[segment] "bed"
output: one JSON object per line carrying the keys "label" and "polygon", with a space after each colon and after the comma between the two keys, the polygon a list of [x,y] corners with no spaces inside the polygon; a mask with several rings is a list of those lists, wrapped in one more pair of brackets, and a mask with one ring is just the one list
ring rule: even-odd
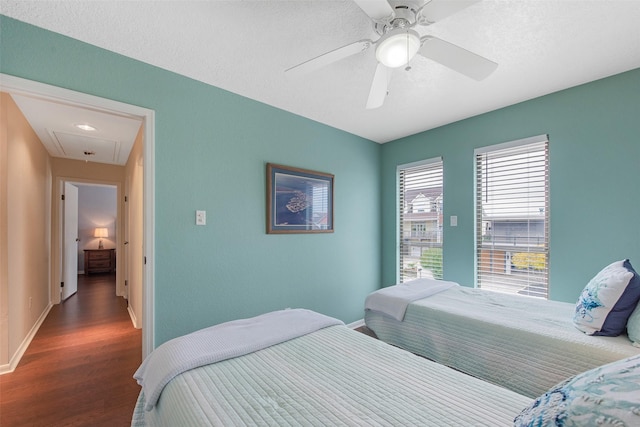
{"label": "bed", "polygon": [[[353,330],[336,320],[308,310],[292,309],[219,325],[165,343],[147,357],[135,376],[142,387],[132,419],[132,426],[228,426],[251,425],[274,426],[298,425],[321,426],[391,426],[406,425],[437,426],[513,426],[513,420],[533,399],[480,380],[415,355]],[[258,343],[272,328],[287,324],[300,330],[292,334],[266,343]],[[180,370],[169,366],[168,360],[180,359],[186,351],[190,360]],[[220,357],[207,355],[205,348],[212,349],[212,353],[224,353],[219,361],[208,363]],[[315,326],[306,328],[308,317]],[[177,350],[163,351],[174,344]],[[186,337],[186,342],[174,342]]]}
{"label": "bed", "polygon": [[[423,290],[420,286],[395,286],[371,293],[365,303],[365,324],[381,340],[450,367],[530,397],[538,396],[554,385],[569,377],[607,363],[640,354],[640,348],[634,347],[625,334],[616,337],[590,336],[578,330],[572,322],[576,305],[568,303],[504,294],[460,286],[451,282],[438,281],[439,285],[431,292],[420,294]],[[402,290],[402,296],[392,293]]]}

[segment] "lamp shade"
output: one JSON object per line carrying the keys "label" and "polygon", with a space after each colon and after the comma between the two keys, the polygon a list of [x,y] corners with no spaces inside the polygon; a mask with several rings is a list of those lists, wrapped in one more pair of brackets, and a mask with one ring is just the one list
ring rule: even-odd
{"label": "lamp shade", "polygon": [[396,68],[406,64],[415,56],[420,47],[420,38],[417,32],[400,28],[389,31],[378,42],[378,46],[376,50],[376,57],[379,62],[390,68]]}
{"label": "lamp shade", "polygon": [[108,237],[108,229],[106,228],[96,228],[94,233],[94,237],[99,238],[104,238]]}

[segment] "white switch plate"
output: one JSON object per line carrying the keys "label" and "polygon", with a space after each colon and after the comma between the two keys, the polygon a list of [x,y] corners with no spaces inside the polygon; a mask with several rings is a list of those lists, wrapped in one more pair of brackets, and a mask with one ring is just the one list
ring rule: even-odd
{"label": "white switch plate", "polygon": [[206,225],[206,211],[202,210],[197,210],[196,213],[196,225]]}
{"label": "white switch plate", "polygon": [[451,216],[450,219],[450,226],[452,227],[456,227],[457,225],[457,216]]}

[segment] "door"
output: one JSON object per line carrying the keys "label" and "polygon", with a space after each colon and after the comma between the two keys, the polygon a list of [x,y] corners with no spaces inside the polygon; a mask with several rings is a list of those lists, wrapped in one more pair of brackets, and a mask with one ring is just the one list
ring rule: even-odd
{"label": "door", "polygon": [[62,299],[63,301],[72,295],[77,292],[78,251],[78,188],[65,181],[64,186],[63,217],[63,259],[62,280],[64,284],[62,288]]}

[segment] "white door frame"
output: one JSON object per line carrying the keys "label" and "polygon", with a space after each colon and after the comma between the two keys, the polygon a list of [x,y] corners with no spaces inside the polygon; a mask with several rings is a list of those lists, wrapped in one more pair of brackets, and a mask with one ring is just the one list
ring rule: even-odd
{"label": "white door frame", "polygon": [[[62,190],[66,182],[78,186],[105,186],[115,188],[116,192],[116,230],[122,229],[124,220],[120,212],[123,201],[124,187],[123,183],[115,181],[77,178],[73,177],[59,176],[55,179],[56,187]],[[116,285],[114,291],[116,296],[122,296],[126,298],[124,286],[124,269],[120,269],[121,265],[127,266],[129,260],[125,257],[124,259],[118,257],[116,273]],[[58,228],[59,236],[63,236],[62,232],[64,219],[60,213],[58,219]],[[120,238],[117,233],[111,238],[116,244],[116,248],[122,247]],[[61,199],[59,194],[54,194],[55,203],[60,204]],[[57,299],[52,294],[51,303],[59,303],[61,299]],[[59,250],[61,251],[63,247],[63,239],[59,239]],[[62,281],[62,267],[60,267],[60,276]],[[58,209],[59,213],[62,209],[61,205]],[[60,265],[62,265],[62,259],[60,259]]]}
{"label": "white door frame", "polygon": [[[142,356],[143,360],[155,347],[154,302],[154,288],[155,256],[154,247],[155,214],[154,210],[155,192],[155,111],[145,108],[54,86],[0,73],[0,90],[13,94],[17,94],[70,104],[75,106],[110,112],[115,112],[138,117],[143,121],[144,131],[143,156],[144,161],[143,176],[143,242],[145,262],[143,269],[142,298],[143,311],[142,316]],[[59,275],[52,274],[51,293],[59,293]]]}

